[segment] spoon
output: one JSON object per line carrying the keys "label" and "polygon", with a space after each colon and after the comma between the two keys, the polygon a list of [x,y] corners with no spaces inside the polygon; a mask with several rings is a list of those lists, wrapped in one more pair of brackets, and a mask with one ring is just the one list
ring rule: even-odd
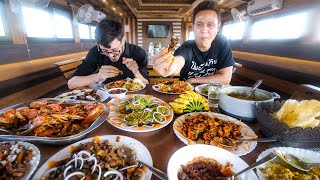
{"label": "spoon", "polygon": [[31,132],[32,130],[36,128],[37,127],[32,124],[26,124],[28,125],[23,126],[18,129],[18,131],[12,131],[1,128],[0,127],[0,131],[4,132],[8,134],[19,135],[25,135]]}
{"label": "spoon", "polygon": [[229,148],[234,147],[237,143],[246,141],[251,142],[251,141],[262,142],[272,142],[277,141],[277,139],[273,137],[262,138],[248,139],[242,139],[230,140],[226,138],[222,138],[218,140],[217,139],[213,139],[215,142],[222,146]]}
{"label": "spoon", "polygon": [[275,150],[275,154],[281,159],[290,165],[302,171],[309,171],[314,167],[320,166],[320,162],[318,163],[308,163],[301,160],[297,157],[289,153],[279,150]]}
{"label": "spoon", "polygon": [[260,79],[258,80],[257,80],[255,84],[254,84],[252,88],[249,92],[245,97],[244,99],[246,99],[250,97],[255,90],[257,88],[258,88],[263,81],[264,80]]}
{"label": "spoon", "polygon": [[270,154],[266,156],[258,161],[250,165],[246,168],[232,176],[228,177],[219,177],[214,179],[230,180],[234,180],[235,178],[236,177],[245,172],[255,168],[260,165],[268,162],[276,158],[277,156],[275,154],[271,153]]}
{"label": "spoon", "polygon": [[136,155],[130,148],[123,146],[119,149],[121,150],[123,156],[128,160],[140,163],[141,164],[150,170],[154,175],[163,180],[167,180],[168,178],[167,174],[161,171],[160,170],[153,167],[139,160],[137,160],[137,156]]}

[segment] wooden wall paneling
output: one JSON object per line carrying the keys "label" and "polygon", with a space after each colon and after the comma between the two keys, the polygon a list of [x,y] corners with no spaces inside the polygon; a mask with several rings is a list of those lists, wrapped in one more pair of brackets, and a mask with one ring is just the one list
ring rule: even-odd
{"label": "wooden wall paneling", "polygon": [[34,86],[23,90],[5,97],[0,99],[0,109],[16,104],[32,100],[37,98],[54,90],[66,84],[66,81],[64,77],[62,76],[60,76],[58,77]]}
{"label": "wooden wall paneling", "polygon": [[128,28],[129,32],[128,33],[129,37],[128,37],[130,41],[131,44],[133,44],[132,39],[132,31],[131,24],[132,22],[130,17],[126,18],[128,19],[128,24],[127,25],[129,29]]}
{"label": "wooden wall paneling", "polygon": [[36,60],[20,62],[18,63],[14,63],[3,65],[0,66],[0,82],[3,81],[14,78],[22,76],[28,74],[47,69],[54,67],[56,62],[67,60],[80,58],[84,58],[86,56],[87,52],[79,52],[81,53],[67,54],[69,55],[56,56],[48,58],[44,58]]}
{"label": "wooden wall paneling", "polygon": [[271,87],[278,90],[279,91],[289,94],[292,94],[296,89],[298,85],[298,84],[293,83],[288,81],[277,78],[270,75],[268,75],[258,72],[242,67],[239,67],[235,73],[254,80],[263,79],[263,84],[267,86]]}
{"label": "wooden wall paneling", "polygon": [[233,51],[233,54],[235,58],[237,58],[245,60],[262,64],[276,67],[290,70],[307,74],[318,76],[320,77],[320,62],[317,62],[301,59],[288,58],[282,57],[265,55],[261,54],[257,54],[245,52]]}

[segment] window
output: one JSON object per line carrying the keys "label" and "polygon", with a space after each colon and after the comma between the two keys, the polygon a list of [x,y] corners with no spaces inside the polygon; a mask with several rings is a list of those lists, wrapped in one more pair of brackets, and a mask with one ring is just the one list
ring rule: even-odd
{"label": "window", "polygon": [[65,41],[65,40],[69,41],[73,39],[73,30],[71,18],[71,15],[66,8],[66,10],[58,9],[57,6],[52,5],[47,8],[39,8],[41,9],[36,8],[22,7],[23,18],[26,31],[27,37],[33,41],[37,41],[41,42],[45,40],[46,41]]}
{"label": "window", "polygon": [[56,36],[58,38],[73,38],[73,32],[72,27],[71,18],[69,14],[63,11],[58,9],[54,9],[53,13]]}
{"label": "window", "polygon": [[0,13],[0,36],[5,36],[4,28],[2,20],[2,17]]}
{"label": "window", "polygon": [[246,22],[242,21],[243,22],[238,22],[226,23],[223,27],[223,29],[222,34],[226,37],[231,40],[241,40],[243,37],[245,30]]}
{"label": "window", "polygon": [[50,13],[42,9],[38,9],[23,7],[22,9],[27,35],[29,37],[51,38],[55,37],[54,36],[53,28]]}
{"label": "window", "polygon": [[96,27],[94,26],[90,26],[91,30],[91,39],[95,39],[95,31]]}
{"label": "window", "polygon": [[254,39],[296,39],[302,37],[306,32],[308,20],[309,13],[305,12],[304,13],[300,13],[281,17],[268,19],[257,22],[252,26],[251,34],[251,38]]}
{"label": "window", "polygon": [[79,29],[80,39],[91,39],[89,27],[88,25],[82,24],[79,23]]}

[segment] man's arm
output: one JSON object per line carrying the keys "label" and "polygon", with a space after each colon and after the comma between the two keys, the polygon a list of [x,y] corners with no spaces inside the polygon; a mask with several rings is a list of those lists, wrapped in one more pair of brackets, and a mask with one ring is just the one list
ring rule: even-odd
{"label": "man's arm", "polygon": [[223,68],[217,71],[217,73],[213,75],[204,77],[192,78],[188,79],[187,82],[191,84],[195,83],[199,84],[203,84],[211,82],[217,82],[221,83],[225,85],[228,85],[230,83],[232,76],[232,71],[233,67],[232,66],[228,66],[230,67]]}
{"label": "man's arm", "polygon": [[153,69],[162,76],[165,77],[171,76],[174,75],[178,75],[183,67],[184,67],[185,61],[185,59],[181,56],[174,56],[170,53],[168,53],[167,49],[165,49],[154,55],[152,59],[154,63],[153,64]]}
{"label": "man's arm", "polygon": [[92,84],[97,83],[100,81],[104,81],[105,79],[115,77],[119,75],[119,69],[113,66],[107,65],[105,65],[100,68],[98,73],[85,76],[75,76],[68,81],[68,85],[69,89],[75,89],[75,88],[87,86]]}
{"label": "man's arm", "polygon": [[87,86],[98,82],[99,80],[99,78],[98,74],[91,74],[93,75],[83,76],[75,76],[71,78],[68,82],[68,88],[71,89],[75,89],[75,88]]}

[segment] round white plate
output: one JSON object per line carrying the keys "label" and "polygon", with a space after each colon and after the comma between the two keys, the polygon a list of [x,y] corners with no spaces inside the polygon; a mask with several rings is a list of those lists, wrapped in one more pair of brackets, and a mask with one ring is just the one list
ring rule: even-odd
{"label": "round white plate", "polygon": [[[152,158],[150,153],[146,147],[140,142],[132,138],[126,136],[114,135],[107,135],[103,136],[99,136],[100,141],[108,140],[111,144],[116,146],[120,146],[124,145],[134,150],[137,156],[137,159],[148,164],[152,166],[153,164]],[[36,173],[33,178],[33,180],[39,180],[49,168],[49,162],[56,161],[56,162],[67,158],[71,156],[70,155],[71,147],[80,145],[81,143],[92,142],[95,138],[96,137],[92,137],[75,143],[68,146],[58,152],[50,158],[40,167]],[[146,174],[142,177],[143,180],[147,180],[151,179],[152,174],[150,170],[147,170]],[[119,142],[116,141],[117,137],[121,137]]]}
{"label": "round white plate", "polygon": [[[198,145],[185,146],[174,153],[171,157],[168,164],[167,169],[168,176],[170,180],[174,180],[178,179],[177,176],[179,170],[181,166],[181,165],[185,165],[194,158],[200,156],[206,157],[207,158],[211,158],[219,162],[220,164],[225,165],[228,161],[233,164],[232,169],[234,173],[240,172],[242,170],[248,166],[249,165],[245,162],[239,157],[223,149],[214,146],[206,145],[202,145],[198,144]],[[242,180],[250,179],[251,180],[258,180],[258,178],[255,173],[251,170],[250,170],[240,176]]]}
{"label": "round white plate", "polygon": [[[202,89],[206,86],[208,85],[206,84],[203,84],[199,85],[195,87],[195,91],[203,96],[207,97],[209,95],[207,94],[202,93]],[[223,85],[222,88],[228,87],[231,85]]]}
{"label": "round white plate", "polygon": [[[171,106],[162,100],[158,98],[154,97],[150,95],[134,94],[130,94],[128,95],[115,97],[110,101],[106,104],[109,106],[110,110],[109,116],[107,117],[107,121],[115,127],[125,131],[134,132],[145,132],[154,131],[162,128],[168,125],[172,120],[174,115]],[[166,116],[166,122],[163,124],[155,124],[152,126],[139,126],[141,127],[133,126],[127,126],[124,122],[124,117],[128,114],[124,114],[120,112],[119,113],[118,107],[121,103],[135,96],[136,95],[143,96],[148,98],[152,100],[154,102],[161,104],[161,105],[166,107],[170,110],[170,114]]]}
{"label": "round white plate", "polygon": [[[313,163],[320,163],[320,153],[318,152],[313,151],[304,149],[288,147],[273,147],[275,148],[270,148],[262,152],[258,157],[256,161],[257,161],[263,158],[274,151],[275,150],[279,150],[292,154],[297,157],[306,162]],[[264,174],[258,169],[261,168],[265,168],[266,163],[257,167],[257,174],[260,180],[261,178],[261,180],[265,179]]]}
{"label": "round white plate", "polygon": [[[99,102],[102,102],[106,100],[109,96],[109,95],[106,91],[98,89],[97,89],[96,93],[100,98]],[[55,97],[56,98],[60,99],[64,99],[64,98],[60,96],[69,96],[74,94],[71,92],[65,92],[67,93],[63,93]],[[91,100],[85,99],[85,101],[89,101]],[[82,100],[80,99],[74,99],[77,100]],[[87,89],[90,90],[94,90],[92,89]],[[84,90],[83,88],[82,90]]]}
{"label": "round white plate", "polygon": [[[197,142],[187,138],[180,133],[182,130],[182,125],[188,115],[191,116],[196,116],[199,114],[206,114],[210,117],[212,118],[216,117],[222,120],[226,121],[230,121],[242,126],[241,133],[243,137],[243,139],[248,139],[253,137],[257,135],[255,133],[252,129],[242,122],[236,119],[222,114],[209,112],[192,112],[194,113],[190,113],[179,116],[174,122],[173,127],[174,132],[179,139],[184,143],[188,145],[197,144]],[[229,151],[234,154],[238,156],[241,156],[249,153],[253,150],[254,150],[257,145],[256,141],[252,142],[242,142],[242,143],[239,147],[228,150]]]}
{"label": "round white plate", "polygon": [[10,143],[12,145],[17,143],[23,146],[27,149],[32,151],[33,156],[30,162],[29,161],[30,167],[30,168],[28,172],[25,172],[24,176],[20,179],[23,180],[28,180],[33,173],[36,169],[39,163],[40,159],[40,152],[38,148],[34,145],[30,143],[26,142],[20,142],[10,141],[8,142],[0,142],[0,144],[6,143]]}
{"label": "round white plate", "polygon": [[[160,91],[160,88],[159,90],[158,85],[152,85],[152,89],[155,91],[156,91],[160,93],[168,94],[177,95],[182,94],[185,92],[178,93],[164,92]],[[190,85],[192,86],[191,89],[192,90],[194,90],[194,86]]]}

